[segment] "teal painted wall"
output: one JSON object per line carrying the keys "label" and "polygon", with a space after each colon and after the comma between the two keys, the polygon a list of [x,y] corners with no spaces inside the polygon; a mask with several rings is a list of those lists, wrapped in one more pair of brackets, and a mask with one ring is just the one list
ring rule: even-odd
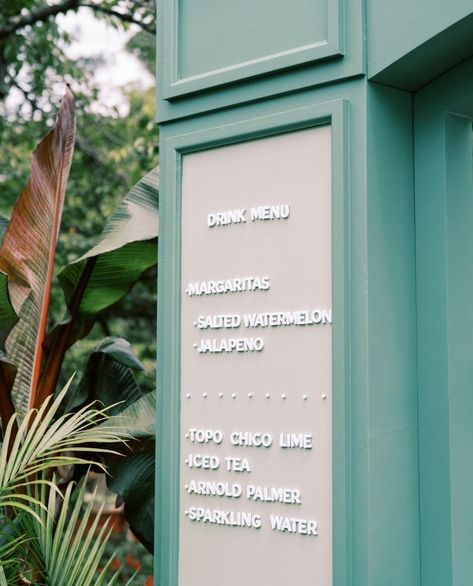
{"label": "teal painted wall", "polygon": [[368,262],[368,316],[369,394],[367,400],[369,406],[370,476],[369,494],[370,542],[373,554],[369,559],[369,584],[384,586],[397,584],[410,585],[420,584],[420,544],[419,537],[417,391],[415,268],[415,237],[412,97],[410,93],[368,83],[367,92],[367,174],[368,196],[367,200]]}
{"label": "teal painted wall", "polygon": [[[191,6],[182,0],[187,22],[176,27],[175,0],[159,0],[160,43],[158,116],[161,122],[161,224],[159,274],[159,402],[157,562],[159,586],[177,586],[178,536],[175,517],[179,412],[179,172],[179,150],[207,148],[288,128],[271,120],[302,120],[314,110],[337,111],[343,101],[343,142],[334,171],[334,180],[341,183],[346,205],[341,240],[334,243],[337,258],[344,258],[344,275],[334,275],[334,288],[345,317],[342,342],[334,354],[335,383],[345,390],[345,405],[335,416],[346,434],[337,446],[346,456],[344,471],[336,473],[337,510],[335,514],[334,586],[468,586],[472,583],[473,469],[470,463],[473,444],[473,403],[472,382],[473,308],[468,295],[473,286],[473,269],[468,265],[473,255],[473,197],[471,133],[473,114],[473,63],[467,63],[428,86],[429,82],[473,53],[473,6],[464,0],[443,3],[438,0],[367,0],[366,7],[358,0],[325,3],[337,18],[328,53],[288,64],[275,53],[263,66],[250,64],[232,70],[238,55],[233,45],[216,57],[208,52],[211,43],[195,53],[202,27],[211,35],[218,27],[218,10],[205,22],[191,16]],[[288,19],[275,11],[267,30],[269,36],[279,29],[287,46],[301,39],[293,28],[285,35]],[[243,61],[262,49],[253,44],[240,54]],[[235,29],[247,23],[247,15],[236,15]],[[319,2],[300,1],[308,11]],[[223,71],[207,75],[215,66]]]}
{"label": "teal painted wall", "polygon": [[[446,0],[441,2],[437,0],[367,0],[367,31],[369,49],[368,60],[368,76],[373,77],[425,43],[449,27],[472,13],[472,4],[470,0]],[[436,58],[443,58],[440,53]]]}
{"label": "teal painted wall", "polygon": [[157,540],[164,545],[159,557],[165,567],[160,586],[175,586],[171,566],[176,563],[176,545],[171,547],[175,524],[168,514],[173,505],[170,477],[177,472],[171,444],[177,436],[178,340],[175,333],[178,321],[179,293],[176,283],[179,260],[175,228],[179,195],[176,179],[179,169],[172,154],[176,144],[191,144],[201,134],[209,146],[228,143],[226,134],[243,123],[248,139],[255,134],[263,121],[269,131],[271,117],[291,112],[300,117],[305,109],[343,99],[346,104],[345,139],[346,163],[334,167],[334,176],[343,181],[347,207],[344,223],[344,241],[337,244],[338,254],[343,254],[348,272],[341,287],[334,289],[346,311],[343,348],[334,355],[334,375],[346,391],[347,403],[344,418],[346,441],[346,472],[334,489],[347,498],[347,508],[344,518],[335,521],[338,533],[335,543],[336,568],[333,586],[395,585],[419,586],[419,543],[415,337],[415,261],[411,97],[408,93],[380,88],[370,88],[364,79],[307,91],[163,125],[161,131],[162,168],[160,265],[160,352],[160,446],[161,502]]}
{"label": "teal painted wall", "polygon": [[[246,4],[235,3],[231,10],[233,30],[238,32],[238,40],[231,41],[230,36],[221,47],[218,42],[222,31],[230,22],[220,23],[222,11],[208,10],[182,24],[179,15],[179,2],[175,0],[161,0],[158,4],[158,120],[162,123],[262,99],[357,76],[364,74],[365,67],[364,20],[364,6],[362,0],[351,0],[347,4],[341,0],[294,0],[289,3],[281,1],[286,9],[277,11],[272,1],[264,0]],[[292,28],[289,23],[305,21],[304,27]],[[309,37],[307,26],[313,22],[311,43],[307,44]],[[250,4],[254,6],[249,12],[242,9]],[[320,10],[319,18],[314,17],[318,6]],[[261,57],[249,61],[246,59],[257,55]],[[217,0],[205,0],[208,6]],[[240,54],[240,62],[236,63],[236,54]],[[202,3],[198,2],[198,10],[202,11]],[[288,11],[293,14],[289,20]]]}
{"label": "teal painted wall", "polygon": [[473,465],[471,457],[473,442],[473,362],[472,358],[473,336],[472,272],[473,230],[472,128],[473,124],[473,59],[450,71],[416,94],[414,101],[416,150],[416,185],[418,337],[419,453],[423,586],[461,586],[470,584],[473,576],[473,533],[473,500],[471,494],[473,482]]}
{"label": "teal painted wall", "polygon": [[[262,59],[268,56],[326,40],[328,35],[327,24],[327,3],[323,0],[305,0],[294,5],[283,0],[242,0],[237,3],[225,3],[218,0],[203,0],[197,3],[190,0],[179,0],[179,23],[178,36],[180,40],[178,63],[179,74],[181,78],[191,77],[253,60]],[[290,22],[291,26],[286,27],[285,35],[281,35],[281,21]]]}

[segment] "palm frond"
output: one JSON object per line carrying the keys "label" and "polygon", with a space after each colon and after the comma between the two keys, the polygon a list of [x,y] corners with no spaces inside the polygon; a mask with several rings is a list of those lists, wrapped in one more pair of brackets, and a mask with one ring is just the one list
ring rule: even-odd
{"label": "palm frond", "polygon": [[0,565],[0,586],[8,586],[7,578],[4,570],[3,566]]}
{"label": "palm frond", "polygon": [[[57,486],[53,470],[59,466],[82,464],[93,464],[84,453],[90,450],[90,444],[94,444],[94,453],[117,454],[111,447],[130,438],[119,425],[100,426],[108,420],[108,410],[89,405],[72,414],[58,415],[60,407],[70,385],[71,380],[54,401],[51,397],[37,410],[29,410],[21,422],[16,425],[16,415],[8,423],[0,449],[0,586],[18,583],[19,575],[39,574],[41,583],[50,586],[88,586],[94,584],[110,586],[119,578],[116,573],[109,580],[106,576],[112,560],[107,565],[101,576],[96,574],[112,530],[107,522],[99,529],[100,510],[94,513],[94,498],[82,512],[85,490],[85,482],[72,506],[71,499],[74,486],[71,482],[63,494]],[[92,462],[105,471],[103,464]]]}
{"label": "palm frond", "polygon": [[[56,418],[61,403],[70,385],[71,380],[54,401],[49,397],[39,410],[29,410],[21,422],[13,440],[13,432],[16,416],[12,417],[8,424],[0,451],[0,509],[9,506],[19,509],[32,511],[30,504],[38,504],[36,497],[26,494],[25,484],[47,484],[54,490],[50,482],[43,476],[43,472],[61,466],[79,464],[90,464],[89,460],[80,456],[81,452],[86,451],[86,445],[95,444],[94,453],[117,453],[108,447],[117,442],[123,442],[124,436],[119,426],[97,428],[99,424],[107,420],[107,409],[99,409],[89,405],[74,414],[69,413]],[[96,464],[104,469],[103,464]]]}
{"label": "palm frond", "polygon": [[[101,574],[97,578],[97,570],[100,564],[112,530],[108,520],[99,529],[99,523],[103,505],[98,511],[94,511],[95,493],[82,512],[86,488],[85,480],[73,505],[71,501],[73,483],[69,484],[66,490],[58,512],[55,492],[44,485],[40,488],[41,495],[38,495],[38,501],[47,501],[47,510],[40,506],[35,511],[40,520],[35,516],[24,517],[25,532],[34,536],[29,545],[32,557],[36,560],[43,582],[49,586],[89,586],[100,584],[111,586],[118,578],[118,571],[108,580],[106,574],[113,560],[113,556],[107,562]],[[45,494],[49,489],[49,494]]]}

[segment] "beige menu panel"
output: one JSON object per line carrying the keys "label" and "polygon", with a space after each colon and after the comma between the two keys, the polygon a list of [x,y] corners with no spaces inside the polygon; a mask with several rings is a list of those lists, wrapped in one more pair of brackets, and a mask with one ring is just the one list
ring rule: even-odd
{"label": "beige menu panel", "polygon": [[331,128],[327,125],[186,155],[183,159],[182,210],[181,408],[181,454],[179,584],[185,586],[331,586],[332,582],[332,321],[331,260]]}

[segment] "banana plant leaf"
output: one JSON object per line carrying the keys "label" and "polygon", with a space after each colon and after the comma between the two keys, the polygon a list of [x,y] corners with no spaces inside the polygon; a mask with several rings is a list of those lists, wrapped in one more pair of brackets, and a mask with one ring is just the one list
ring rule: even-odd
{"label": "banana plant leaf", "polygon": [[22,415],[34,404],[41,371],[44,341],[54,265],[54,259],[67,181],[72,158],[75,135],[75,113],[74,102],[71,92],[67,89],[54,126],[39,144],[33,154],[31,174],[27,185],[21,194],[14,208],[0,248],[0,271],[8,276],[8,287],[12,305],[19,319],[6,341],[6,348],[9,359],[18,369],[11,394],[17,410]]}
{"label": "banana plant leaf", "polygon": [[107,479],[108,486],[125,501],[125,515],[133,532],[151,552],[153,543],[155,452],[155,410],[156,396],[155,392],[143,394],[134,376],[134,372],[143,368],[127,341],[121,338],[108,337],[98,344],[88,361],[85,373],[77,388],[70,391],[71,403],[67,405],[66,410],[77,410],[94,401],[100,401],[106,408],[115,405],[113,409],[106,411],[113,416],[98,427],[120,427],[124,434],[134,437],[129,442],[129,451],[122,452],[124,456],[117,457],[110,454],[104,455],[105,463],[110,473]]}
{"label": "banana plant leaf", "polygon": [[89,357],[84,374],[77,387],[69,393],[69,400],[65,408],[66,412],[77,410],[94,401],[98,401],[107,407],[116,406],[107,412],[112,415],[120,412],[144,395],[135,378],[133,371],[143,370],[143,366],[134,353],[129,343],[125,339],[117,337],[107,337],[99,343]]}
{"label": "banana plant leaf", "polygon": [[101,425],[120,425],[124,430],[135,438],[131,445],[132,450],[130,454],[120,458],[105,456],[105,460],[110,476],[107,476],[107,484],[111,490],[121,496],[125,504],[125,515],[133,532],[151,553],[153,553],[154,543],[155,448],[155,416],[156,394],[154,391],[146,394],[118,415],[110,418],[108,422]]}
{"label": "banana plant leaf", "polygon": [[144,442],[141,452],[134,452],[119,462],[118,459],[106,458],[106,462],[110,476],[107,476],[107,483],[110,489],[121,496],[125,504],[124,508],[125,516],[132,531],[145,547],[152,553],[154,549],[154,533],[155,485],[154,479],[155,475],[155,441]]}
{"label": "banana plant leaf", "polygon": [[68,314],[65,320],[54,328],[46,342],[47,362],[38,393],[38,405],[54,391],[65,352],[74,342],[87,334],[90,330],[99,312],[107,308],[124,296],[140,277],[142,273],[157,263],[157,250],[156,241],[158,234],[159,175],[156,168],[139,181],[128,194],[108,222],[96,245],[87,253],[77,260],[71,263],[59,273],[59,280],[63,288],[68,308]]}
{"label": "banana plant leaf", "polygon": [[[70,311],[74,310],[73,303],[75,295],[80,287],[84,288],[76,314],[75,327],[80,331],[82,320],[87,322],[87,318],[96,314],[119,300],[131,287],[145,270],[156,263],[157,258],[156,239],[158,235],[159,171],[155,169],[142,178],[131,190],[109,220],[96,245],[79,259],[71,263],[58,274]],[[89,275],[85,269],[94,262]],[[88,279],[84,287],[83,280]]]}

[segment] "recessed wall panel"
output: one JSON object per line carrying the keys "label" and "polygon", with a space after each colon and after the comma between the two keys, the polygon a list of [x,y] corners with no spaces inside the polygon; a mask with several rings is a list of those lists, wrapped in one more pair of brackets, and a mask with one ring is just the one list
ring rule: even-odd
{"label": "recessed wall panel", "polygon": [[261,586],[301,586],[332,583],[333,514],[332,497],[332,264],[331,129],[328,125],[183,155],[182,170],[182,244],[180,502],[179,586]]}
{"label": "recessed wall panel", "polygon": [[343,54],[342,25],[342,0],[294,0],[290,2],[283,0],[242,0],[231,4],[214,0],[171,0],[163,6],[163,50],[167,56],[163,63],[163,98],[169,99],[295,66],[336,57]]}
{"label": "recessed wall panel", "polygon": [[[179,0],[179,78],[187,78],[257,60],[265,59],[275,54],[327,41],[327,9],[326,0],[296,0],[292,3],[285,0],[243,0],[231,3],[218,0]],[[282,27],[282,23],[290,23],[292,25]]]}

